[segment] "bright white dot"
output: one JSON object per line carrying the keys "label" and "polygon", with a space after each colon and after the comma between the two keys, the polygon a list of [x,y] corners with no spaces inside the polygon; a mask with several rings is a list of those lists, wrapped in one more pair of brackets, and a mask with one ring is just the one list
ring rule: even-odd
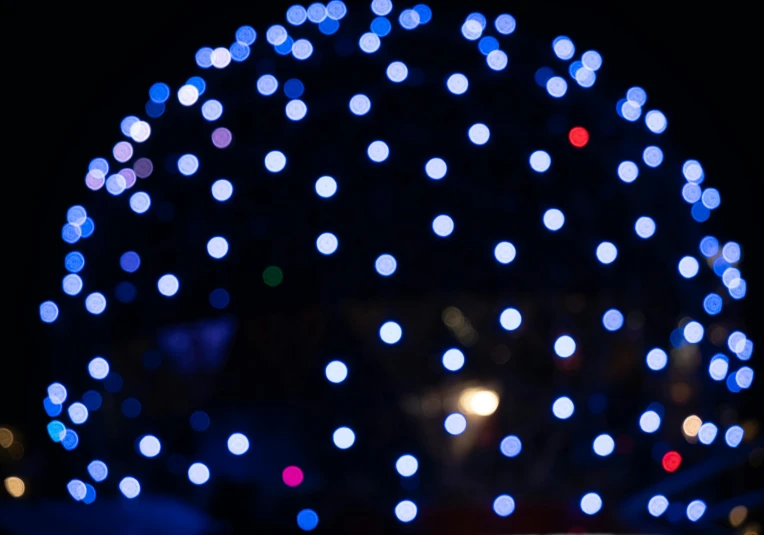
{"label": "bright white dot", "polygon": [[733,448],[737,447],[741,443],[744,436],[744,431],[742,427],[736,425],[729,428],[725,434],[725,441],[727,445]]}
{"label": "bright white dot", "polygon": [[87,217],[87,213],[84,207],[80,206],[72,206],[67,212],[67,221],[74,225],[82,225],[86,221]]}
{"label": "bright white dot", "polygon": [[469,138],[475,145],[483,145],[489,141],[490,135],[490,130],[486,125],[481,123],[474,124],[476,125],[471,126],[468,132]]}
{"label": "bright white dot", "polygon": [[373,141],[369,146],[367,150],[368,157],[373,161],[377,163],[380,163],[386,160],[389,156],[390,151],[388,146],[385,142],[381,141]]}
{"label": "bright white dot", "polygon": [[110,368],[108,361],[101,357],[96,357],[89,362],[88,367],[88,371],[91,377],[97,380],[105,379],[108,374],[109,374]]}
{"label": "bright white dot", "polygon": [[307,10],[308,19],[312,22],[317,24],[321,22],[327,18],[328,14],[326,8],[323,4],[317,2],[310,5]]}
{"label": "bright white dot", "polygon": [[661,422],[661,417],[654,411],[650,410],[643,413],[640,418],[639,423],[641,429],[646,433],[653,433],[657,431],[660,426]]}
{"label": "bright white dot", "polygon": [[381,41],[378,35],[374,33],[368,32],[363,34],[359,40],[359,46],[363,52],[368,54],[376,52],[381,46]]}
{"label": "bright white dot", "polygon": [[295,59],[300,60],[304,60],[308,58],[312,55],[314,48],[312,44],[309,40],[305,39],[298,39],[293,43],[292,48],[292,54]]}
{"label": "bright white dot", "polygon": [[179,102],[184,106],[190,106],[196,103],[199,97],[199,92],[198,88],[191,84],[187,84],[179,88],[177,95]]}
{"label": "bright white dot", "polygon": [[371,4],[371,8],[374,14],[378,16],[385,16],[389,14],[393,9],[393,5],[391,0],[373,0]]}
{"label": "bright white dot", "polygon": [[469,82],[466,76],[460,73],[457,73],[450,76],[447,81],[447,87],[451,93],[456,95],[460,95],[464,94],[467,90],[469,86]]}
{"label": "bright white dot", "polygon": [[268,96],[273,95],[277,91],[278,87],[278,81],[274,76],[270,75],[262,75],[258,80],[256,84],[258,92],[264,96]]}
{"label": "bright white dot", "polygon": [[141,489],[140,484],[135,478],[131,477],[126,477],[121,480],[119,484],[119,488],[122,493],[126,498],[131,499],[137,497],[140,493]]}
{"label": "bright white dot", "polygon": [[567,335],[563,335],[556,340],[554,344],[554,350],[557,355],[562,358],[569,358],[575,353],[576,349],[576,344],[574,340],[571,336]]}
{"label": "bright white dot", "polygon": [[265,160],[265,165],[267,170],[273,173],[281,172],[285,167],[286,163],[286,156],[282,152],[278,151],[271,151],[266,155]]}
{"label": "bright white dot", "polygon": [[328,176],[323,176],[317,180],[315,186],[315,190],[318,195],[323,198],[329,198],[333,196],[337,191],[338,186],[336,181],[332,177]]}
{"label": "bright white dot", "polygon": [[652,168],[655,168],[661,165],[664,157],[661,149],[655,146],[649,146],[644,150],[643,155],[643,160],[645,164]]}
{"label": "bright white dot", "polygon": [[211,190],[214,198],[218,201],[223,202],[228,200],[232,195],[233,191],[233,187],[231,182],[225,179],[219,179],[213,183]]}
{"label": "bright white dot", "polygon": [[637,179],[639,175],[639,171],[638,167],[634,162],[630,161],[625,161],[619,164],[618,171],[618,176],[623,182],[630,183]]}
{"label": "bright white dot", "polygon": [[752,368],[746,366],[741,368],[736,372],[735,377],[736,382],[738,386],[742,389],[747,389],[751,386],[754,376],[754,372]]}
{"label": "bright white dot", "polygon": [[161,277],[158,281],[157,286],[160,293],[165,296],[168,297],[174,296],[179,290],[179,282],[176,276],[171,274],[167,274]]}
{"label": "bright white dot", "polygon": [[635,230],[637,234],[640,238],[647,239],[651,237],[655,234],[656,229],[656,225],[653,219],[649,217],[643,216],[638,219],[635,224]]}
{"label": "bright white dot", "polygon": [[418,461],[414,456],[410,455],[402,455],[396,462],[396,469],[399,474],[404,477],[411,477],[417,472],[418,468]]}
{"label": "bright white dot", "polygon": [[88,472],[95,482],[100,482],[104,481],[108,475],[108,468],[104,462],[96,460],[91,462],[88,466]]}
{"label": "bright white dot", "polygon": [[207,247],[207,251],[209,255],[213,258],[218,259],[225,257],[229,249],[229,245],[227,241],[222,237],[214,237],[208,241]]}
{"label": "bright white dot", "polygon": [[146,122],[142,121],[137,121],[131,125],[130,130],[130,137],[135,141],[140,143],[145,142],[149,138],[151,133],[151,129],[150,125]]}
{"label": "bright white dot", "polygon": [[650,110],[645,116],[645,122],[647,126],[650,131],[656,134],[661,134],[666,130],[667,126],[667,120],[664,114],[657,110]]}
{"label": "bright white dot", "polygon": [[67,294],[73,296],[79,294],[83,287],[83,283],[82,278],[75,274],[69,274],[64,277],[62,283],[63,291]]}
{"label": "bright white dot", "polygon": [[399,61],[395,61],[390,64],[387,69],[387,75],[390,80],[395,83],[399,83],[403,81],[407,78],[408,74],[408,68],[404,63]]}
{"label": "bright white dot", "polygon": [[384,254],[379,256],[375,262],[375,268],[378,273],[383,276],[390,276],[396,271],[397,267],[397,262],[393,256],[388,254]]}
{"label": "bright white dot", "polygon": [[522,317],[520,312],[516,309],[512,308],[508,308],[503,311],[500,316],[500,323],[503,328],[508,331],[513,331],[519,328],[522,322]]}
{"label": "bright white dot", "polygon": [[497,244],[494,250],[494,255],[497,261],[504,265],[511,263],[515,259],[516,255],[516,249],[512,243],[508,242],[501,242]]}
{"label": "bright white dot", "polygon": [[328,380],[333,383],[336,384],[342,383],[348,376],[348,368],[343,362],[339,361],[332,361],[326,366],[325,370],[325,374]]}
{"label": "bright white dot", "polygon": [[85,485],[82,481],[76,479],[72,479],[67,485],[67,489],[73,499],[77,501],[81,501],[85,496],[87,492],[87,489]]}
{"label": "bright white dot", "polygon": [[735,242],[728,242],[723,246],[722,251],[722,255],[725,260],[730,263],[735,263],[741,260],[742,253],[741,248],[739,244]]}
{"label": "bright white dot", "polygon": [[213,50],[211,57],[211,61],[213,66],[219,69],[224,68],[230,64],[232,58],[230,51],[224,47],[220,47]]}
{"label": "bright white dot", "polygon": [[575,52],[575,47],[572,41],[568,37],[564,36],[560,36],[553,40],[553,49],[555,54],[559,59],[566,60],[570,60],[574,56]]}
{"label": "bright white dot", "polygon": [[699,162],[695,160],[687,160],[683,165],[683,174],[685,178],[688,182],[699,183],[703,182],[704,174],[703,168]]}
{"label": "bright white dot", "polygon": [[57,405],[63,404],[67,398],[67,391],[65,387],[60,383],[54,383],[49,386],[47,390],[48,396],[53,403]]}
{"label": "bright white dot", "polygon": [[161,444],[158,438],[152,435],[147,435],[140,439],[139,445],[139,449],[142,455],[146,457],[151,458],[156,457],[160,453],[161,449]]}
{"label": "bright white dot", "polygon": [[709,364],[709,374],[712,379],[716,381],[722,381],[726,379],[729,368],[729,362],[725,355],[719,354],[712,358]]}
{"label": "bright white dot", "polygon": [[654,348],[647,353],[646,360],[648,366],[651,370],[656,371],[662,370],[666,366],[668,359],[666,352],[658,348]]}
{"label": "bright white dot", "polygon": [[419,14],[415,10],[411,9],[406,9],[401,12],[399,19],[399,24],[405,29],[410,30],[415,29],[419,25],[421,20]]}
{"label": "bright white dot", "polygon": [[52,323],[58,318],[59,312],[58,306],[52,301],[45,301],[40,305],[39,310],[40,317],[43,322],[48,323]]}
{"label": "bright white dot", "polygon": [[400,341],[402,334],[402,330],[401,326],[397,323],[392,321],[388,321],[382,325],[379,331],[379,335],[383,342],[390,345],[395,344]]}
{"label": "bright white dot", "polygon": [[708,422],[701,425],[698,433],[698,437],[700,442],[705,445],[710,445],[715,439],[718,433],[718,428],[712,423]]}
{"label": "bright white dot", "polygon": [[317,238],[316,245],[317,249],[321,254],[326,255],[330,255],[337,251],[338,245],[338,241],[337,237],[333,234],[329,233],[323,233]]}
{"label": "bright white dot", "polygon": [[298,5],[294,5],[287,10],[287,21],[294,26],[298,26],[304,23],[307,19],[307,13],[306,9],[302,6]]}
{"label": "bright white dot", "polygon": [[483,29],[481,24],[476,20],[467,20],[462,26],[461,32],[464,37],[469,40],[474,41],[478,39],[482,36]]}
{"label": "bright white dot", "polygon": [[395,508],[395,514],[399,521],[406,523],[413,521],[417,514],[417,506],[412,502],[408,500],[405,500],[398,503]]}
{"label": "bright white dot", "polygon": [[270,44],[274,46],[278,46],[286,42],[288,36],[287,31],[283,26],[279,25],[274,25],[269,27],[266,33],[266,39]]}
{"label": "bright white dot", "polygon": [[587,70],[593,71],[597,71],[601,68],[602,64],[602,56],[596,51],[591,50],[584,53],[581,59],[582,63]]}
{"label": "bright white dot", "polygon": [[447,170],[447,164],[443,159],[439,158],[432,158],[426,163],[425,168],[426,173],[431,179],[435,180],[439,180],[445,177]]}
{"label": "bright white dot", "polygon": [[[120,174],[112,174],[106,181],[106,189],[110,194],[115,195],[120,195],[126,188],[127,184],[124,176]],[[75,228],[81,233],[81,229],[78,227]]]}
{"label": "bright white dot", "polygon": [[355,434],[350,428],[346,427],[341,427],[336,430],[333,434],[333,441],[336,447],[340,449],[345,450],[349,448],[354,444],[355,440]]}
{"label": "bright white dot", "polygon": [[102,314],[106,307],[106,299],[104,295],[99,292],[95,292],[90,294],[86,297],[85,304],[87,310],[92,314],[97,315]]}
{"label": "bright white dot", "polygon": [[626,120],[633,122],[637,121],[642,115],[642,111],[641,107],[632,101],[626,100],[622,102],[620,110],[623,117]]}
{"label": "bright white dot", "polygon": [[515,502],[513,498],[507,495],[501,495],[494,500],[493,507],[494,512],[499,516],[504,517],[510,516],[514,512],[515,508]]}
{"label": "bright white dot", "polygon": [[179,172],[185,176],[190,176],[197,172],[199,165],[199,161],[197,157],[191,154],[187,154],[182,156],[178,160],[177,165]]}
{"label": "bright white dot", "polygon": [[83,403],[75,402],[69,406],[68,410],[68,414],[70,418],[73,423],[79,425],[84,423],[88,419],[89,413],[87,409]]}
{"label": "bright white dot", "polygon": [[456,436],[462,434],[466,429],[467,425],[467,421],[464,415],[460,413],[452,413],[445,419],[444,426],[447,432],[452,435]]}
{"label": "bright white dot", "polygon": [[432,224],[433,232],[440,237],[447,237],[451,235],[455,227],[454,222],[450,216],[444,215],[439,215],[433,220]]}
{"label": "bright white dot", "polygon": [[448,350],[443,354],[442,361],[443,366],[448,370],[454,372],[460,370],[463,366],[465,362],[465,357],[463,353],[458,349],[453,348]]}
{"label": "bright white dot", "polygon": [[612,263],[616,260],[618,253],[617,249],[615,245],[609,242],[602,242],[597,248],[596,255],[599,261],[603,264],[607,265]]}
{"label": "bright white dot", "polygon": [[370,110],[371,106],[371,102],[369,98],[365,95],[361,94],[357,94],[350,99],[349,107],[352,113],[357,116],[362,116],[367,114]]}
{"label": "bright white dot", "polygon": [[213,99],[214,100],[209,100],[204,103],[201,108],[203,117],[208,121],[214,121],[218,119],[222,116],[223,110],[222,104],[218,101]]}
{"label": "bright white dot", "polygon": [[703,191],[701,199],[704,206],[711,210],[716,209],[720,205],[721,201],[720,194],[718,190],[714,188],[708,188]]}
{"label": "bright white dot", "polygon": [[692,344],[699,343],[702,339],[704,335],[704,328],[699,322],[695,321],[690,321],[685,327],[683,333],[685,338],[688,343]]}
{"label": "bright white dot", "polygon": [[737,353],[741,351],[745,347],[746,335],[740,331],[734,331],[728,338],[728,347],[732,352]]}
{"label": "bright white dot", "polygon": [[331,19],[335,20],[339,20],[343,18],[347,13],[347,8],[343,1],[337,0],[333,0],[327,3],[326,9],[327,11],[327,16]]}
{"label": "bright white dot", "polygon": [[151,204],[151,200],[148,194],[144,192],[137,192],[131,196],[129,203],[131,208],[134,212],[138,214],[142,214],[146,212],[150,208]]}
{"label": "bright white dot", "polygon": [[623,314],[619,311],[615,309],[609,309],[603,316],[603,325],[605,329],[611,332],[617,331],[623,326],[624,320]]}
{"label": "bright white dot", "polygon": [[547,228],[552,231],[556,231],[562,228],[564,224],[565,219],[564,215],[560,210],[556,209],[550,209],[545,212],[543,218],[543,222],[546,227]]}
{"label": "bright white dot", "polygon": [[500,444],[500,450],[503,455],[510,458],[514,458],[520,454],[522,450],[522,442],[517,436],[513,435],[509,435],[502,440]]}
{"label": "bright white dot", "polygon": [[706,510],[706,504],[699,500],[693,500],[687,507],[686,513],[689,520],[693,522],[697,522],[704,514]]}
{"label": "bright white dot", "polygon": [[635,86],[628,90],[626,96],[628,101],[632,102],[639,107],[644,106],[647,100],[647,95],[644,89]]}
{"label": "bright white dot", "polygon": [[238,456],[242,455],[248,451],[250,446],[249,440],[244,434],[240,433],[233,433],[228,439],[227,444],[229,451],[233,454]]}
{"label": "bright white dot", "polygon": [[735,353],[739,359],[744,360],[749,360],[752,354],[753,350],[753,341],[745,339],[742,345],[742,348],[738,348],[738,349]]}
{"label": "bright white dot", "polygon": [[615,447],[615,443],[613,439],[610,435],[606,434],[602,434],[595,438],[593,445],[593,449],[596,454],[602,457],[609,456],[613,452]]}
{"label": "bright white dot", "polygon": [[196,485],[201,485],[205,483],[209,480],[210,476],[210,470],[205,464],[196,462],[191,465],[188,470],[188,477],[191,482]]}
{"label": "bright white dot", "polygon": [[588,515],[593,515],[597,513],[601,510],[603,503],[601,498],[598,494],[594,493],[587,493],[582,499],[580,505],[583,512]]}
{"label": "bright white dot", "polygon": [[573,401],[567,397],[559,397],[553,404],[552,410],[554,415],[559,419],[566,419],[570,418],[573,414],[575,409]]}
{"label": "bright white dot", "polygon": [[515,18],[508,14],[502,14],[497,17],[495,21],[495,26],[498,32],[504,35],[508,35],[514,32],[516,28],[516,22]]}
{"label": "bright white dot", "polygon": [[681,276],[687,279],[693,278],[698,274],[699,268],[699,264],[697,260],[693,257],[689,256],[684,256],[680,261],[678,267],[679,272]]}
{"label": "bright white dot", "polygon": [[654,517],[659,517],[668,509],[669,503],[668,499],[664,496],[660,495],[657,495],[652,497],[648,503],[648,512]]}
{"label": "bright white dot", "polygon": [[506,68],[508,64],[508,56],[504,51],[500,50],[493,50],[487,55],[486,60],[488,67],[495,71],[500,71]]}
{"label": "bright white dot", "polygon": [[540,173],[546,172],[550,167],[551,165],[551,159],[550,155],[546,151],[539,150],[532,153],[530,157],[530,164],[532,169],[537,172]]}
{"label": "bright white dot", "polygon": [[557,98],[561,98],[566,94],[567,90],[567,82],[562,77],[556,76],[552,76],[547,82],[546,87],[547,91],[552,97]]}

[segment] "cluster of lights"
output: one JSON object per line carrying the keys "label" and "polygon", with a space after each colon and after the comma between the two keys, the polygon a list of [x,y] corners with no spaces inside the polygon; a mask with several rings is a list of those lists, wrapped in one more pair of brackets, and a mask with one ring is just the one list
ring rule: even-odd
{"label": "cluster of lights", "polygon": [[[714,237],[703,238],[699,251],[720,278],[732,299],[744,298],[747,286],[738,267],[743,251],[735,241],[721,246]],[[132,166],[111,174],[108,160],[98,157],[90,163],[85,182],[90,190],[104,189],[116,197],[153,173],[153,163],[147,158],[136,159]],[[700,187],[706,177],[700,163],[691,159],[684,164],[682,198],[692,205],[692,218],[701,223],[722,202],[717,189]],[[196,53],[196,64],[203,69],[222,69],[247,59],[258,35],[254,27],[241,26],[231,47],[203,48]],[[489,416],[498,408],[499,396],[486,389],[467,389],[460,399],[461,412],[450,413],[444,420],[444,430],[455,437],[466,432],[470,416]],[[296,4],[287,10],[286,23],[294,27],[313,22],[324,35],[335,34],[348,11],[345,3],[334,0],[325,5],[316,2],[305,8]],[[460,28],[463,38],[476,42],[491,71],[503,71],[510,63],[497,38],[486,34],[489,22],[481,13],[471,13]],[[660,110],[643,111],[648,96],[642,88],[632,87],[617,104],[617,115],[632,123],[644,116],[645,125],[651,134],[661,135],[667,128],[667,117]],[[265,38],[277,54],[305,62],[314,54],[313,44],[306,38],[294,39],[285,25],[275,24],[266,29]],[[360,36],[357,46],[366,54],[375,54],[393,27],[388,17],[394,8],[390,0],[372,0],[371,9],[375,16],[369,31]],[[733,392],[751,387],[754,371],[745,365],[730,375],[728,358],[720,352],[709,363],[709,376],[715,381],[726,381]],[[80,205],[69,208],[61,239],[71,245],[94,234],[95,224]],[[569,76],[585,89],[593,86],[602,63],[601,54],[590,49],[568,67]],[[289,121],[301,121],[308,114],[308,106],[301,98],[305,89],[301,81],[291,78],[282,85],[288,100],[284,112]],[[69,252],[64,262],[68,273],[62,281],[63,292],[72,297],[81,294],[84,284],[80,274],[86,262],[81,252]],[[715,425],[692,415],[683,424],[684,435],[706,445],[713,443],[719,431]],[[172,94],[169,85],[160,82],[151,86],[145,114],[154,119],[162,115]],[[412,30],[432,20],[432,9],[423,4],[400,11],[397,21],[403,30]],[[206,81],[195,75],[177,90],[177,101],[186,108],[195,105],[206,91]],[[99,394],[69,404],[66,412],[72,425],[82,425],[101,402]],[[122,133],[136,144],[147,142],[152,132],[150,124],[132,115],[121,122]],[[553,98],[562,98],[568,93],[568,81],[543,67],[535,77]],[[61,383],[52,383],[43,404],[52,419],[61,414],[69,393]],[[55,419],[48,424],[48,434],[68,450],[75,449],[80,441],[76,432]],[[740,331],[729,336],[728,347],[740,360],[749,360],[754,344]],[[646,434],[656,433],[662,425],[662,409],[654,404],[639,418],[639,427]],[[66,486],[73,499],[88,504],[96,499],[95,487],[75,478]],[[151,460],[163,451],[159,437],[145,434],[136,441],[137,452]],[[442,366],[449,372],[459,372],[467,362],[463,351],[452,347],[442,354]],[[443,180],[449,172],[445,159],[433,155],[424,165],[424,173],[433,181]],[[374,164],[383,164],[391,158],[390,144],[378,139],[367,146],[367,156]],[[399,322],[387,321],[379,329],[380,340],[390,346],[400,343],[404,332]],[[552,167],[552,156],[545,150],[534,150],[527,159],[532,172],[544,174]],[[491,142],[491,130],[487,124],[475,123],[467,129],[468,140],[479,148]],[[570,38],[560,35],[551,45],[557,59],[572,61],[577,49]],[[554,340],[553,351],[561,359],[573,358],[578,348],[572,336],[565,334]],[[323,175],[315,181],[315,193],[322,199],[332,199],[339,192],[336,178]],[[326,380],[337,386],[348,378],[348,365],[335,359],[325,366]],[[450,238],[457,226],[448,214],[439,214],[432,221],[432,230],[438,238]],[[499,316],[499,325],[511,333],[521,327],[524,318],[517,308],[506,308]],[[399,85],[409,78],[409,66],[397,59],[388,64],[384,72],[389,81]],[[563,211],[551,207],[542,216],[542,224],[551,232],[559,232],[567,223]],[[326,231],[316,238],[316,250],[327,257],[339,251],[338,236]],[[201,166],[195,154],[183,154],[176,162],[177,171],[185,177],[195,177]],[[203,120],[213,123],[225,115],[222,102],[209,98],[200,105]],[[699,321],[691,320],[682,327],[683,340],[690,344],[702,343],[706,330]],[[338,427],[331,436],[335,446],[343,451],[354,446],[357,437],[350,427]],[[552,415],[561,420],[571,419],[576,409],[573,401],[564,395],[552,403]],[[605,266],[614,263],[619,255],[617,246],[604,240],[595,248],[596,259]],[[235,189],[229,180],[220,178],[211,185],[212,199],[222,203],[230,200]],[[229,254],[229,243],[223,236],[214,236],[207,241],[207,254],[219,261]],[[591,446],[597,457],[609,457],[615,450],[615,440],[606,433],[595,437]],[[391,277],[399,266],[395,256],[384,253],[375,260],[374,268],[381,277]],[[518,253],[514,245],[506,241],[496,244],[493,255],[500,265],[512,264]],[[678,272],[684,279],[694,279],[702,268],[698,259],[689,255],[678,260]],[[178,293],[181,283],[173,273],[160,276],[156,285],[160,294],[170,298]],[[465,95],[471,84],[463,73],[453,73],[446,80],[446,89],[455,96]],[[210,469],[203,462],[193,462],[186,473],[193,485],[203,485],[211,478]],[[242,456],[250,450],[249,438],[242,433],[232,433],[226,442],[231,455]],[[373,107],[369,96],[358,93],[349,99],[349,111],[356,116],[368,115]],[[266,154],[263,166],[271,173],[280,173],[287,165],[287,156],[277,149]],[[112,374],[107,360],[97,357],[87,365],[91,378],[105,382]],[[268,98],[279,90],[279,79],[266,73],[256,80],[257,93]],[[418,458],[406,453],[394,465],[400,477],[411,477],[418,471]],[[417,517],[417,504],[405,499],[394,506],[395,517],[408,524]],[[651,145],[642,150],[642,163],[651,169],[663,165],[664,153],[658,146]],[[616,170],[623,183],[633,183],[641,175],[638,163],[623,160]],[[135,155],[134,145],[122,140],[111,149],[114,161],[126,165]],[[593,491],[582,496],[579,507],[587,515],[597,514],[603,507],[602,498]],[[647,352],[646,365],[655,372],[665,369],[669,356],[659,347]],[[500,442],[500,454],[512,459],[522,452],[522,441],[511,434]],[[495,513],[503,518],[514,513],[516,503],[510,495],[500,495],[492,502]],[[140,190],[130,196],[129,207],[138,215],[151,209],[151,196]],[[142,492],[138,479],[125,475],[117,485],[125,498],[134,499]],[[98,291],[85,296],[85,308],[95,316],[104,312],[107,298]],[[625,322],[621,311],[610,308],[601,319],[606,331],[619,331]],[[318,513],[306,508],[297,514],[297,525],[306,532],[318,527]],[[633,226],[638,237],[646,240],[656,233],[656,222],[644,215]],[[494,29],[505,37],[515,32],[516,20],[504,13],[495,19]],[[60,314],[57,303],[47,300],[38,309],[43,323],[54,323]],[[570,144],[584,149],[591,137],[584,127],[575,127],[567,133]],[[101,483],[110,475],[107,465],[96,459],[86,469],[94,482]],[[712,316],[722,312],[723,298],[712,292],[703,300],[703,311]],[[651,516],[660,517],[669,506],[668,498],[657,494],[646,505]],[[305,476],[299,467],[285,467],[281,477],[288,487],[298,486]],[[724,432],[725,443],[734,449],[744,440],[743,428],[733,425]],[[134,252],[126,252],[119,261],[124,272],[133,273],[140,267],[140,257]],[[218,127],[211,139],[217,148],[226,148],[233,140],[230,130]],[[706,504],[698,499],[687,506],[687,518],[695,523],[705,514]],[[664,454],[662,462],[665,471],[675,472],[683,462],[677,451]],[[205,413],[195,413],[191,420],[192,428],[201,432],[210,425]],[[126,400],[123,412],[137,415],[141,408],[137,400]],[[211,294],[210,301],[228,303],[228,293],[219,288]]]}

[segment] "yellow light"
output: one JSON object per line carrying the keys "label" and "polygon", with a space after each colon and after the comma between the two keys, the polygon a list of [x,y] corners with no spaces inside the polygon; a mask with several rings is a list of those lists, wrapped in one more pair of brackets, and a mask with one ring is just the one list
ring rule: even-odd
{"label": "yellow light", "polygon": [[9,429],[5,428],[0,428],[0,446],[6,449],[10,447],[14,440],[13,433]]}
{"label": "yellow light", "polygon": [[696,415],[692,415],[685,419],[682,427],[684,434],[688,437],[696,437],[702,424],[702,420]]}
{"label": "yellow light", "polygon": [[495,412],[499,403],[499,397],[495,392],[481,388],[471,388],[466,390],[461,394],[459,403],[461,407],[465,412],[481,416],[489,416]]}
{"label": "yellow light", "polygon": [[4,480],[5,487],[9,494],[14,497],[17,498],[21,497],[25,491],[25,484],[20,478],[16,477],[9,477]]}
{"label": "yellow light", "polygon": [[746,506],[736,506],[730,511],[729,516],[729,521],[732,527],[738,527],[744,522],[747,517],[748,512]]}

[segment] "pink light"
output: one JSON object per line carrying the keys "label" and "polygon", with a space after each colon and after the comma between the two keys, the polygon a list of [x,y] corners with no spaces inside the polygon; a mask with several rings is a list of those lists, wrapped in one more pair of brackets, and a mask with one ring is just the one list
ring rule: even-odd
{"label": "pink light", "polygon": [[290,466],[285,468],[282,474],[282,478],[285,484],[290,487],[296,487],[300,485],[303,481],[304,477],[302,470],[298,467],[294,466]]}
{"label": "pink light", "polygon": [[232,140],[232,133],[226,128],[222,127],[214,130],[212,134],[212,141],[215,147],[222,149],[228,147]]}
{"label": "pink light", "polygon": [[150,159],[146,158],[139,158],[134,164],[133,168],[138,178],[144,179],[148,177],[152,174],[153,170],[153,165]]}
{"label": "pink light", "polygon": [[136,182],[136,173],[132,170],[134,169],[126,168],[119,171],[119,174],[125,178],[126,185],[126,189],[130,189]]}
{"label": "pink light", "polygon": [[105,183],[105,178],[104,173],[99,170],[93,170],[88,173],[85,180],[88,188],[95,191],[101,188]]}

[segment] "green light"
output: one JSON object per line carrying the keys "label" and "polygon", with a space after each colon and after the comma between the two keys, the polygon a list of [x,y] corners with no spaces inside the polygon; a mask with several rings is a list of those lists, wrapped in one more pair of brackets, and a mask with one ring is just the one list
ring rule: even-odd
{"label": "green light", "polygon": [[273,287],[280,285],[283,280],[283,272],[279,267],[275,266],[270,266],[264,270],[263,275],[263,279],[266,285]]}

